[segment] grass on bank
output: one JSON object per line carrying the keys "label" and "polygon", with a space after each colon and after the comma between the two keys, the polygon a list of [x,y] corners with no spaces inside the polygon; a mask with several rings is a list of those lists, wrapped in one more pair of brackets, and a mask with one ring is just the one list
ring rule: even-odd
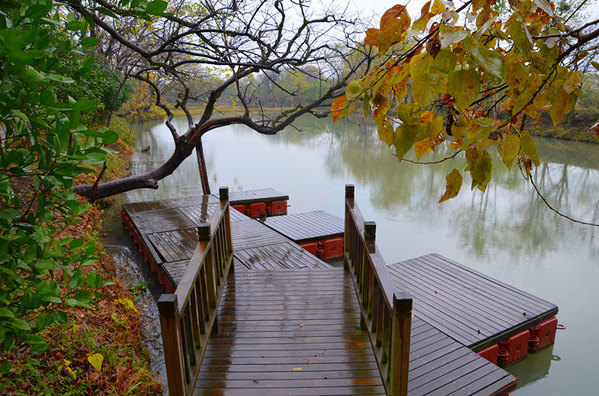
{"label": "grass on bank", "polygon": [[[96,240],[98,261],[81,269],[86,275],[92,272],[103,277],[106,283],[101,289],[102,297],[95,300],[97,306],[93,310],[75,307],[66,309],[69,323],[54,325],[41,333],[50,348],[45,353],[30,355],[25,344],[9,355],[0,356],[0,360],[8,360],[11,365],[10,371],[0,376],[0,394],[11,395],[150,395],[162,393],[162,385],[151,370],[148,353],[143,344],[143,325],[134,303],[135,297],[127,286],[118,278],[115,262],[102,245],[100,235],[102,231],[104,208],[110,204],[110,200],[90,204],[90,209],[80,217],[80,222],[64,231],[64,236],[82,236],[87,240]],[[122,137],[109,147],[119,153],[108,157],[104,180],[126,176],[126,169],[133,151],[132,144],[136,136],[131,136],[127,121],[114,117],[110,127]],[[82,175],[75,183],[94,183],[96,174]],[[96,169],[99,174],[101,166]]]}

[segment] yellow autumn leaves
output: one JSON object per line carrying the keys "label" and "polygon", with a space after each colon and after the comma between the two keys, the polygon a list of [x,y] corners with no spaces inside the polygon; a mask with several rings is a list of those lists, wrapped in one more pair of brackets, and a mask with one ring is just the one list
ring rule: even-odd
{"label": "yellow autumn leaves", "polygon": [[[343,95],[334,100],[330,109],[334,122],[353,112],[361,99],[365,116],[372,115],[380,139],[394,149],[400,161],[412,148],[418,160],[444,142],[450,142],[450,149],[465,153],[465,163],[447,176],[445,192],[440,202],[457,196],[463,182],[462,172],[469,172],[473,187],[484,191],[491,179],[493,160],[488,150],[494,146],[508,169],[518,159],[528,176],[533,167],[540,163],[534,142],[524,127],[525,117],[537,118],[541,110],[548,109],[554,124],[559,123],[582,95],[580,88],[582,73],[559,63],[562,52],[555,36],[566,29],[553,14],[554,5],[546,0],[509,4],[500,19],[493,0],[474,0],[470,8],[464,8],[464,15],[460,17],[454,8],[439,0],[426,2],[421,11],[421,15],[413,24],[404,5],[397,5],[385,12],[378,28],[368,29],[364,42],[386,55],[384,63],[374,67],[361,79],[349,82]],[[465,17],[470,23],[462,23]]]}

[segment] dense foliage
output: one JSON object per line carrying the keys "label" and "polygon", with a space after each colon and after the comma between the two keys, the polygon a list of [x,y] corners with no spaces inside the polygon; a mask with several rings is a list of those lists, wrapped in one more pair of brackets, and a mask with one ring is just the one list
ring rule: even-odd
{"label": "dense foliage", "polygon": [[[48,347],[38,332],[53,324],[67,320],[62,307],[91,307],[98,288],[104,285],[103,278],[92,272],[85,275],[81,268],[97,260],[95,242],[81,237],[63,237],[61,232],[78,221],[78,217],[88,209],[72,192],[73,178],[90,171],[89,166],[103,163],[110,152],[105,146],[118,140],[118,134],[103,128],[91,129],[86,125],[95,122],[104,101],[104,106],[112,105],[115,90],[107,85],[113,78],[96,61],[93,49],[98,39],[86,35],[89,26],[81,21],[73,23],[72,15],[67,16],[50,0],[26,0],[17,2],[3,2],[0,12],[0,176],[0,351],[7,351],[23,342],[30,347],[29,353],[40,353]],[[9,370],[7,361],[2,361],[2,372]]]}
{"label": "dense foliage", "polygon": [[527,127],[527,119],[536,119],[542,110],[548,109],[553,123],[557,125],[582,97],[583,68],[590,64],[599,69],[599,64],[592,61],[599,35],[598,21],[583,23],[573,29],[566,24],[577,20],[564,9],[558,17],[553,3],[546,0],[513,0],[508,4],[494,0],[471,0],[456,8],[439,0],[431,0],[422,7],[421,16],[413,22],[403,5],[396,5],[382,16],[379,28],[368,29],[364,43],[378,49],[383,62],[361,79],[349,82],[344,95],[334,101],[331,108],[334,120],[344,117],[362,100],[366,114],[372,113],[381,140],[394,147],[400,161],[412,147],[418,160],[441,144],[448,144],[454,152],[449,158],[465,153],[465,163],[447,175],[447,188],[440,201],[456,197],[463,183],[462,172],[469,172],[473,185],[484,192],[491,178],[493,162],[489,150],[495,147],[508,169],[516,160],[528,177],[533,167],[539,165],[539,157]]}

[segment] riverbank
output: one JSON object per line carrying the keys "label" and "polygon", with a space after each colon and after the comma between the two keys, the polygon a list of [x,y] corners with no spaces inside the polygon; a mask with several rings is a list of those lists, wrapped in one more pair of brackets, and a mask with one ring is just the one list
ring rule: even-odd
{"label": "riverbank", "polygon": [[563,121],[556,126],[553,125],[548,111],[542,112],[539,119],[531,122],[529,127],[532,135],[567,140],[591,143],[599,143],[599,138],[596,132],[591,128],[599,119],[599,112],[587,110],[578,110],[567,115]]}
{"label": "riverbank", "polygon": [[[10,371],[2,376],[0,393],[11,395],[50,394],[91,394],[95,395],[122,394],[162,394],[162,386],[150,367],[149,354],[143,344],[143,324],[135,302],[139,289],[134,285],[126,285],[119,276],[117,264],[107,252],[101,241],[104,209],[112,203],[110,199],[90,204],[88,211],[81,215],[79,223],[68,227],[62,236],[82,236],[87,241],[95,241],[97,261],[84,267],[86,278],[91,272],[104,278],[105,285],[101,288],[93,309],[73,307],[66,310],[68,320],[66,324],[58,324],[47,329],[41,334],[50,347],[46,352],[35,355],[28,354],[24,346],[15,353],[6,357],[11,363]],[[132,145],[135,139],[130,130],[126,119],[114,118],[110,128],[119,134],[120,139],[108,147],[119,153],[108,157],[104,180],[126,176],[128,165],[133,152]],[[75,183],[93,183],[102,166],[92,172],[77,179]]]}

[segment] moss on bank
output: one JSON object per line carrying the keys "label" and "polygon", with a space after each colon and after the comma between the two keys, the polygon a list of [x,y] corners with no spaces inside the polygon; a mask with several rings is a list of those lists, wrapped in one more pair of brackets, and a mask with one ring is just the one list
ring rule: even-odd
{"label": "moss on bank", "polygon": [[[24,345],[14,353],[0,358],[8,360],[11,364],[10,372],[1,376],[0,393],[10,395],[29,395],[33,394],[54,395],[113,395],[136,394],[150,395],[162,393],[162,385],[155,376],[150,366],[149,355],[143,344],[143,325],[134,304],[135,298],[130,290],[118,277],[114,260],[106,251],[101,242],[100,235],[102,231],[104,208],[110,204],[110,200],[91,204],[87,212],[80,216],[80,222],[64,230],[64,236],[77,235],[96,242],[98,261],[83,268],[85,275],[92,272],[103,277],[106,283],[101,289],[102,297],[95,299],[95,309],[73,308],[67,309],[68,323],[53,326],[45,330],[42,335],[50,347],[46,352],[31,356]],[[133,152],[132,144],[136,137],[131,136],[127,121],[115,117],[110,127],[122,137],[109,147],[119,153],[108,157],[104,180],[126,176],[126,168]],[[101,167],[95,173],[81,176],[75,183],[93,183]]]}

